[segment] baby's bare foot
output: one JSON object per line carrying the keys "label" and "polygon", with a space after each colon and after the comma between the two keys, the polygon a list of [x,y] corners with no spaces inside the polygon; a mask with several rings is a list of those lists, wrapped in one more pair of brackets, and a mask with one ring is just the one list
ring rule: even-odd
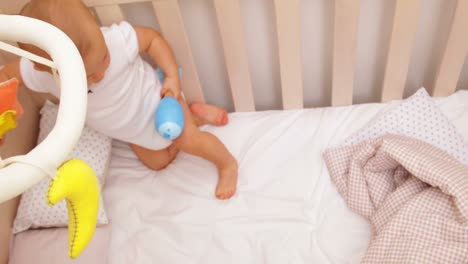
{"label": "baby's bare foot", "polygon": [[219,169],[219,178],[218,183],[216,189],[216,198],[223,200],[231,198],[235,194],[237,186],[238,170],[237,162],[234,160],[225,167]]}
{"label": "baby's bare foot", "polygon": [[190,105],[190,109],[193,114],[194,115],[202,121],[201,123],[211,124],[212,125],[221,126],[226,125],[228,121],[228,117],[227,112],[223,109],[219,107],[212,105],[197,103],[195,103]]}

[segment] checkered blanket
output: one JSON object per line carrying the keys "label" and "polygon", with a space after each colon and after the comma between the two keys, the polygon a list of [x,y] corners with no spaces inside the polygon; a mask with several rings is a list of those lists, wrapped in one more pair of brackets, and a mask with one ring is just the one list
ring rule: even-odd
{"label": "checkered blanket", "polygon": [[367,218],[372,224],[373,236],[362,263],[468,263],[468,169],[447,153],[427,143],[408,137],[393,135],[385,135],[376,139],[356,145],[329,149],[323,154],[332,179],[341,195],[352,210]]}

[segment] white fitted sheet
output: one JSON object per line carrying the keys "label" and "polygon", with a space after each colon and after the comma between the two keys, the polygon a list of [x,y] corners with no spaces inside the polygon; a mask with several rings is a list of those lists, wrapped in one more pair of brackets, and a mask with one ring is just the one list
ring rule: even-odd
{"label": "white fitted sheet", "polygon": [[[110,171],[104,191],[107,212],[112,224],[112,232],[109,256],[110,263],[157,263],[166,264],[191,263],[216,264],[241,263],[245,264],[256,263],[280,264],[289,263],[358,263],[369,242],[371,231],[366,221],[349,210],[333,185],[321,155],[328,146],[337,144],[370,121],[378,113],[390,104],[369,104],[346,107],[312,109],[308,110],[237,113],[230,115],[230,125],[220,128],[204,127],[219,137],[237,158],[240,164],[238,193],[232,200],[219,201],[214,198],[217,175],[215,167],[208,162],[196,157],[181,153],[167,169],[156,173],[144,167],[125,143],[114,142]],[[451,97],[439,100],[437,104],[468,140],[468,91],[461,91]]]}

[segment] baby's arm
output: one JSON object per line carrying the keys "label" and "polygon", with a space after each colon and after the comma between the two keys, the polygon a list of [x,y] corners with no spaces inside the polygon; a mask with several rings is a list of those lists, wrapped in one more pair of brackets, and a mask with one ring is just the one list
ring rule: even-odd
{"label": "baby's arm", "polygon": [[161,35],[156,31],[150,28],[146,27],[134,26],[139,44],[139,49],[140,53],[147,53],[151,58],[161,69],[164,73],[165,77],[161,93],[164,95],[167,90],[171,90],[174,94],[177,99],[180,95],[180,82],[178,74],[178,67],[175,58],[171,49],[169,45]]}
{"label": "baby's arm", "polygon": [[23,82],[20,71],[20,61],[21,60],[17,59],[3,66],[0,66],[0,83],[6,81],[10,79],[15,78],[19,81],[19,85],[23,85]]}

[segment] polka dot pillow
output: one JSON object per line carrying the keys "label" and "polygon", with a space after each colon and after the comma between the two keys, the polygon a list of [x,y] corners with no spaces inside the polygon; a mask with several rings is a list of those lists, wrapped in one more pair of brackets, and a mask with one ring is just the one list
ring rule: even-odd
{"label": "polka dot pillow", "polygon": [[[32,228],[59,227],[68,225],[68,214],[66,208],[66,202],[62,201],[51,208],[46,202],[46,193],[50,180],[48,177],[24,193],[21,198],[16,218],[14,224],[13,232],[16,233]],[[89,128],[85,127],[78,143],[68,158],[76,158],[84,160],[92,167],[98,178],[101,189],[104,183],[110,159],[111,145],[111,139]],[[58,107],[47,101],[41,111],[40,128],[38,142],[41,142],[50,132],[54,126],[58,111]],[[103,205],[102,196],[100,200],[99,212],[97,221],[98,225],[107,224],[108,220]]]}
{"label": "polka dot pillow", "polygon": [[424,141],[437,147],[445,151],[454,157],[462,163],[468,166],[468,145],[464,140],[462,135],[458,133],[455,127],[442,112],[437,106],[426,90],[422,88],[413,95],[394,107],[386,111],[375,119],[367,126],[344,141],[344,145],[348,145],[357,144],[367,140],[379,137],[385,134],[397,134],[415,138]]}

